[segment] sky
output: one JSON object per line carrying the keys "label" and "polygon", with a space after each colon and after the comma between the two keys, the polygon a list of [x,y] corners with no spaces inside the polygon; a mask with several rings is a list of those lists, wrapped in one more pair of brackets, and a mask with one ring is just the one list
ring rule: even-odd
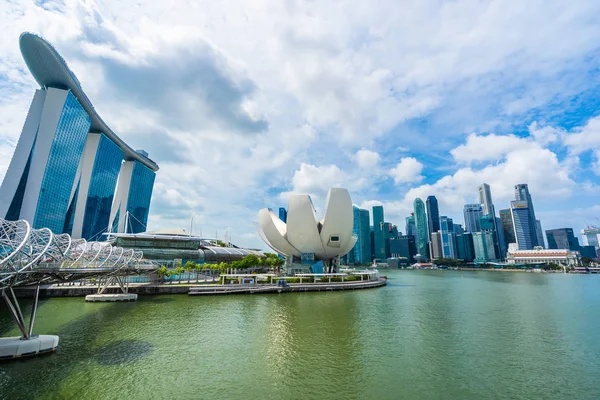
{"label": "sky", "polygon": [[147,229],[183,228],[208,237],[229,235],[237,245],[266,249],[256,231],[259,208],[285,206],[291,193],[309,193],[319,212],[329,187],[346,187],[357,207],[384,204],[385,218],[403,230],[415,197],[437,196],[441,213],[461,224],[463,204],[477,202],[477,186],[489,183],[496,210],[508,208],[516,183],[528,183],[542,229],[570,227],[578,231],[589,225],[600,225],[600,2],[593,0],[502,0],[256,1],[29,1],[9,0],[0,3],[0,177],[4,177],[37,85],[19,53],[18,37],[24,30],[38,34],[53,44],[69,65],[105,122],[134,149],[145,149],[159,165]]}

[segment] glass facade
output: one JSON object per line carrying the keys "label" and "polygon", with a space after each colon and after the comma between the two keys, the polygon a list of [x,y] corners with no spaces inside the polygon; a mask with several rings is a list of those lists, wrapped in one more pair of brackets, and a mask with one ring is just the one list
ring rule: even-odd
{"label": "glass facade", "polygon": [[546,233],[548,244],[548,249],[567,249],[573,251],[579,251],[580,246],[578,240],[574,234],[573,229],[569,228],[561,228],[557,229],[547,230]]}
{"label": "glass facade", "polygon": [[473,238],[474,252],[475,258],[474,262],[493,262],[497,261],[495,253],[494,244],[494,240],[493,233],[489,231],[479,232],[472,234]]}
{"label": "glass facade", "polygon": [[279,219],[283,221],[283,222],[287,222],[287,211],[284,207],[280,207],[279,210]]}
{"label": "glass facade", "polygon": [[103,134],[101,134],[95,159],[89,186],[83,223],[82,233],[82,237],[88,240],[102,240],[103,236],[101,234],[108,231],[111,208],[117,181],[123,157],[123,150],[117,145]]}
{"label": "glass facade", "polygon": [[416,230],[416,243],[418,254],[427,260],[429,257],[428,240],[429,236],[428,231],[428,223],[426,214],[425,209],[425,205],[421,199],[417,198],[414,202],[414,211]]}
{"label": "glass facade", "polygon": [[373,210],[374,244],[374,258],[377,259],[382,260],[386,258],[385,244],[384,239],[383,227],[384,221],[384,211],[382,206],[374,206]]}
{"label": "glass facade", "polygon": [[383,236],[385,251],[385,258],[389,258],[391,253],[390,252],[390,239],[392,236],[392,232],[393,228],[391,223],[387,222],[386,221],[383,225]]}
{"label": "glass facade", "polygon": [[144,165],[135,160],[133,169],[127,203],[127,210],[130,215],[128,223],[127,233],[138,233],[146,231],[147,222],[154,181],[155,179],[155,173]]}
{"label": "glass facade", "polygon": [[519,184],[515,186],[515,200],[518,201],[526,202],[528,210],[528,220],[529,218],[528,226],[532,233],[532,246],[536,246],[541,245],[542,247],[544,243],[538,244],[538,237],[536,225],[536,220],[535,213],[531,196],[527,184]]}
{"label": "glass facade", "polygon": [[516,243],[516,239],[515,237],[514,230],[511,213],[510,209],[504,209],[499,211],[500,219],[500,224],[506,246],[511,243]]}
{"label": "glass facade", "polygon": [[511,201],[511,213],[514,229],[516,241],[519,250],[532,250],[537,241],[535,229],[535,225],[532,225],[527,201]]}
{"label": "glass facade", "polygon": [[474,252],[473,235],[470,233],[457,234],[456,236],[457,258],[465,261],[466,262],[471,262],[475,259]]}
{"label": "glass facade", "polygon": [[455,236],[453,226],[453,220],[445,216],[441,216],[440,219],[441,238],[442,246],[442,254],[444,258],[456,258],[455,249]]}
{"label": "glass facade", "polygon": [[440,231],[440,223],[439,208],[437,198],[434,196],[428,196],[426,200],[426,209],[428,221],[428,231],[429,235],[428,236],[429,240],[431,240],[431,233]]}
{"label": "glass facade", "polygon": [[415,241],[415,236],[401,235],[395,238],[391,238],[390,242],[390,246],[391,256],[394,257],[406,259],[406,262],[411,263],[415,262],[414,257],[417,253]]}
{"label": "glass facade", "polygon": [[405,231],[406,235],[416,237],[416,227],[414,215],[410,215],[412,216],[406,217]]}
{"label": "glass facade", "polygon": [[357,207],[353,207],[353,234],[357,236],[357,241],[354,247],[348,255],[348,263],[361,264],[367,264],[371,262],[372,258],[370,248],[370,220],[369,211]]}
{"label": "glass facade", "polygon": [[480,222],[480,218],[483,214],[482,210],[482,206],[479,204],[465,204],[463,210],[464,217],[465,223],[465,231],[473,233],[473,232],[477,232],[481,231]]}
{"label": "glass facade", "polygon": [[58,234],[62,233],[65,226],[65,218],[69,204],[72,189],[79,162],[91,123],[90,118],[73,94],[69,92],[66,99],[50,151],[39,195],[33,224],[34,228],[40,228],[47,227],[53,232]]}

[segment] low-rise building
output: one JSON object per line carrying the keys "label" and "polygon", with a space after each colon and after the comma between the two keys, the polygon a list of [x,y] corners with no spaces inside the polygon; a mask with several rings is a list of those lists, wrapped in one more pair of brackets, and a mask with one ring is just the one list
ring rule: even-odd
{"label": "low-rise building", "polygon": [[541,247],[536,247],[532,250],[518,250],[511,246],[508,251],[507,258],[507,264],[556,264],[566,266],[576,266],[580,264],[580,253],[576,251],[572,251],[567,249],[544,249]]}

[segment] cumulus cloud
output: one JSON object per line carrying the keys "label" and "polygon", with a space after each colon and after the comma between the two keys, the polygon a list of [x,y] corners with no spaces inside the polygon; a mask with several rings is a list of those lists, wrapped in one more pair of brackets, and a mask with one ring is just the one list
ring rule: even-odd
{"label": "cumulus cloud", "polygon": [[370,169],[368,168],[373,168],[377,167],[379,163],[381,158],[379,154],[371,150],[366,149],[362,148],[353,157],[353,159],[357,164],[360,168]]}
{"label": "cumulus cloud", "polygon": [[597,149],[600,145],[600,116],[589,120],[583,127],[577,128],[572,132],[566,135],[564,139],[564,143],[573,154],[580,154],[587,151]]}
{"label": "cumulus cloud", "polygon": [[400,161],[395,167],[389,171],[390,176],[394,179],[394,184],[408,183],[412,183],[422,181],[423,177],[421,173],[423,169],[423,165],[417,159],[413,157],[403,157]]}

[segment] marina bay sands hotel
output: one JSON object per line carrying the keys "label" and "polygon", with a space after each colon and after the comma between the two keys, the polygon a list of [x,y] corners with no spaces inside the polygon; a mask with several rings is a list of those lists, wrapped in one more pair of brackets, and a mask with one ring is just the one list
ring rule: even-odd
{"label": "marina bay sands hotel", "polygon": [[52,45],[37,35],[25,33],[20,36],[20,49],[28,68],[40,87],[35,93],[12,159],[0,188],[0,216],[8,220],[25,219],[35,228],[48,227],[54,234],[69,233],[74,238],[84,238],[88,240],[102,240],[102,233],[109,232],[139,233],[145,231],[157,166],[144,150],[134,150],[113,132],[98,114],[84,92],[78,80]]}

